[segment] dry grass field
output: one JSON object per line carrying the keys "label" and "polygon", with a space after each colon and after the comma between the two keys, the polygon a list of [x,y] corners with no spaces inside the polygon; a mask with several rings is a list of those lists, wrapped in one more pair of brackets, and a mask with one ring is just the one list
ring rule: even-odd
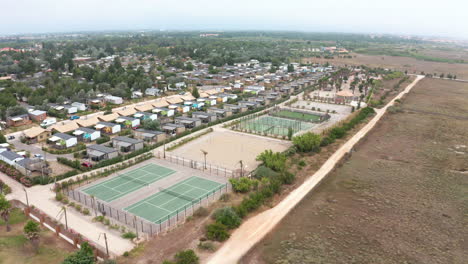
{"label": "dry grass field", "polygon": [[328,62],[334,65],[366,65],[370,67],[378,67],[387,68],[405,71],[406,69],[410,73],[415,73],[419,74],[422,70],[426,73],[436,73],[438,74],[443,73],[446,75],[450,73],[455,75],[460,79],[468,79],[468,64],[444,63],[419,60],[412,58],[406,57],[365,55],[352,53],[353,58],[335,58],[333,59],[303,58],[301,62],[305,63],[309,62],[316,63],[323,63]]}
{"label": "dry grass field", "polygon": [[75,250],[74,246],[55,236],[55,234],[47,229],[41,228],[38,253],[34,252],[32,245],[23,233],[23,228],[27,220],[21,210],[15,209],[11,215],[10,220],[12,229],[10,232],[6,232],[4,222],[0,219],[0,264],[17,264],[21,263],[28,264],[49,264],[60,263],[70,254]]}
{"label": "dry grass field", "polygon": [[247,255],[241,263],[411,263],[465,263],[468,258],[468,232],[467,228],[468,194],[468,84],[450,81],[423,79],[393,112],[389,113],[343,165],[338,168],[285,219],[267,238]]}

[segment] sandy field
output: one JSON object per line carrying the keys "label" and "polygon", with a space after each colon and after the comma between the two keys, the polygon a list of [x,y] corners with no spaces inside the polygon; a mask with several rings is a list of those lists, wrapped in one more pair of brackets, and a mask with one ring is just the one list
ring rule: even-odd
{"label": "sandy field", "polygon": [[271,149],[275,152],[286,150],[291,144],[291,142],[242,133],[235,132],[225,129],[220,129],[210,133],[200,138],[186,144],[170,152],[182,157],[199,161],[203,161],[203,154],[201,150],[207,151],[207,163],[232,169],[240,169],[239,161],[242,160],[245,168],[248,172],[256,167],[260,163],[255,160],[258,154],[267,149]]}

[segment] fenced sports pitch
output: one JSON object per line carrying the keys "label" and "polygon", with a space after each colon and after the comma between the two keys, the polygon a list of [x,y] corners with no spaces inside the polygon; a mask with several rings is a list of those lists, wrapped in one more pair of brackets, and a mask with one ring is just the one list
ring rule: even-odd
{"label": "fenced sports pitch", "polygon": [[323,116],[313,114],[311,113],[296,111],[284,110],[280,110],[276,112],[272,112],[271,115],[274,116],[292,119],[304,121],[309,122],[318,122],[322,121]]}
{"label": "fenced sports pitch", "polygon": [[185,211],[197,204],[201,204],[202,199],[208,198],[208,197],[225,188],[226,184],[223,184],[193,176],[166,189],[161,189],[156,193],[124,209],[123,210],[128,212],[153,223],[160,224],[179,214],[179,212]]}
{"label": "fenced sports pitch", "polygon": [[124,173],[113,178],[84,189],[82,191],[87,194],[106,202],[110,202],[142,188],[150,184],[169,176],[175,172],[174,170],[154,164],[148,164],[144,166]]}
{"label": "fenced sports pitch", "polygon": [[264,115],[263,116],[259,116],[244,118],[240,120],[240,122],[235,125],[234,129],[242,131],[253,132],[253,133],[262,134],[281,136],[287,136],[290,128],[292,130],[293,134],[298,132],[304,130],[310,129],[313,125],[312,123],[289,119],[272,116]]}

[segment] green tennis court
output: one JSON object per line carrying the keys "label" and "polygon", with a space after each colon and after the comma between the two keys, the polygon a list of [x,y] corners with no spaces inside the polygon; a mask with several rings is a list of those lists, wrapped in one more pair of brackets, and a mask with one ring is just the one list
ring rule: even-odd
{"label": "green tennis court", "polygon": [[203,199],[225,187],[225,184],[218,183],[213,181],[193,176],[166,189],[160,189],[159,192],[136,203],[124,209],[126,211],[154,223],[160,224],[185,209],[195,204],[199,203]]}
{"label": "green tennis court", "polygon": [[311,128],[313,125],[312,123],[295,120],[290,119],[264,115],[259,117],[248,119],[243,120],[238,124],[238,128],[247,130],[254,131],[258,133],[264,133],[283,136],[289,135],[288,134],[290,127],[294,133]]}
{"label": "green tennis court", "polygon": [[299,112],[284,110],[282,110],[271,114],[279,117],[289,118],[293,119],[306,121],[309,122],[313,122],[320,121],[321,116],[308,113]]}
{"label": "green tennis court", "polygon": [[154,164],[148,164],[141,167],[124,173],[118,176],[108,180],[84,189],[82,191],[99,199],[106,202],[110,202],[142,188],[163,178],[167,177],[175,172],[174,170]]}

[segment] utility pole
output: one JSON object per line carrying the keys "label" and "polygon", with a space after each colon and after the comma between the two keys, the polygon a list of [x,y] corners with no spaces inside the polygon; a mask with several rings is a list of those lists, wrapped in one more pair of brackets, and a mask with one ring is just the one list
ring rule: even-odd
{"label": "utility pole", "polygon": [[203,150],[200,151],[203,153],[204,157],[204,169],[206,170],[207,169],[206,162],[206,157],[208,153],[207,151]]}
{"label": "utility pole", "polygon": [[138,225],[136,215],[134,217],[134,224],[136,232],[137,239],[139,239],[138,230]]}
{"label": "utility pole", "polygon": [[29,209],[29,204],[28,195],[26,190],[23,186],[23,190],[25,193],[27,206]]}
{"label": "utility pole", "polygon": [[101,235],[103,235],[105,242],[106,249],[106,253],[107,257],[109,257],[109,253],[108,244],[107,237],[106,233],[101,233],[98,238],[99,241]]}
{"label": "utility pole", "polygon": [[241,160],[238,162],[240,163],[241,171],[241,177],[243,177],[243,161]]}
{"label": "utility pole", "polygon": [[68,222],[67,218],[66,207],[64,206],[62,206],[62,208],[59,212],[56,218],[59,216],[62,211],[64,212],[65,220],[65,226],[67,231],[68,229]]}

